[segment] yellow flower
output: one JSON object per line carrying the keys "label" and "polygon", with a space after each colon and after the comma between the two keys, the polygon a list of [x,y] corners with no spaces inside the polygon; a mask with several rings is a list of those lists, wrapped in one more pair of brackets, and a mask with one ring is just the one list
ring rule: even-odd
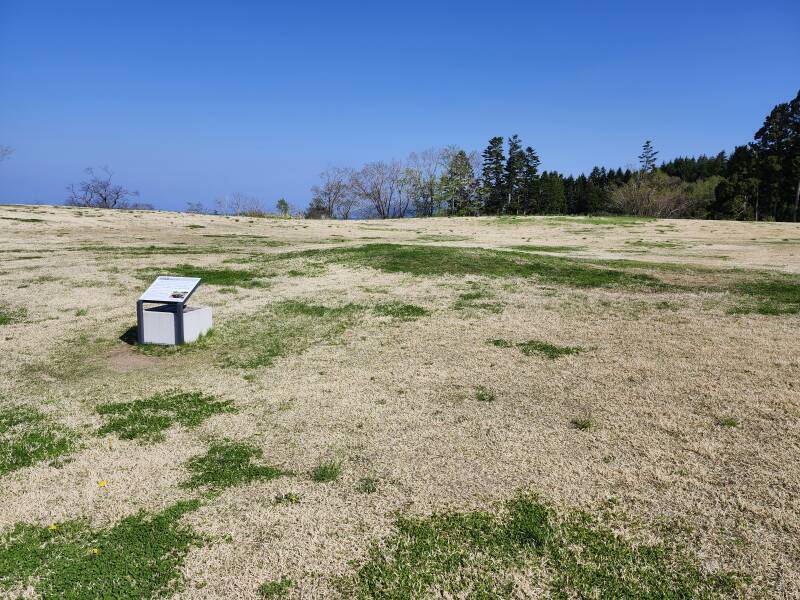
{"label": "yellow flower", "polygon": [[92,547],[91,552],[94,555],[98,555],[100,552],[101,551],[97,548],[93,548]]}
{"label": "yellow flower", "polygon": [[50,525],[49,525],[48,529],[51,531],[56,531],[58,527],[55,523]]}
{"label": "yellow flower", "polygon": [[105,480],[101,480],[96,484],[100,487],[103,488],[107,486],[107,481]]}

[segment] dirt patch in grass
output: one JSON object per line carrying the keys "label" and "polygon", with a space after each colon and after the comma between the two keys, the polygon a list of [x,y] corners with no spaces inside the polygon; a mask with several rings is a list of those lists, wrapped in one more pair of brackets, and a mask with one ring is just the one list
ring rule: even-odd
{"label": "dirt patch in grass", "polygon": [[[634,543],[616,533],[590,514],[582,512],[559,512],[529,494],[509,501],[501,514],[481,512],[435,514],[429,517],[397,519],[394,534],[382,543],[373,546],[367,559],[354,574],[339,581],[339,589],[346,597],[363,598],[485,597],[508,598],[527,596],[524,590],[541,589],[554,598],[715,598],[734,597],[745,578],[729,573],[706,573],[690,550],[668,539],[657,543]],[[525,588],[520,588],[521,578],[527,579]]]}
{"label": "dirt patch in grass", "polygon": [[24,406],[0,408],[0,476],[40,462],[57,458],[68,453],[74,449],[77,436],[66,428],[53,422],[43,414],[33,408]]}
{"label": "dirt patch in grass", "polygon": [[182,515],[197,508],[197,500],[178,503],[152,516],[143,512],[126,518],[109,529],[93,531],[86,521],[74,520],[43,527],[20,523],[0,538],[0,590],[31,586],[40,597],[70,599],[101,598],[134,599],[164,597],[177,590],[181,582],[180,569],[191,546],[198,544],[201,538],[179,522]]}
{"label": "dirt patch in grass", "polygon": [[187,428],[196,427],[214,414],[237,412],[230,401],[220,401],[211,396],[196,392],[185,392],[176,390],[156,394],[148,398],[127,402],[108,403],[97,406],[97,413],[108,418],[107,423],[97,431],[98,435],[116,434],[121,439],[134,439],[143,442],[152,442],[164,439],[165,431],[177,424]]}
{"label": "dirt patch in grass", "polygon": [[159,362],[154,358],[135,351],[130,345],[124,344],[119,344],[110,351],[108,355],[108,363],[111,370],[120,374],[152,366]]}

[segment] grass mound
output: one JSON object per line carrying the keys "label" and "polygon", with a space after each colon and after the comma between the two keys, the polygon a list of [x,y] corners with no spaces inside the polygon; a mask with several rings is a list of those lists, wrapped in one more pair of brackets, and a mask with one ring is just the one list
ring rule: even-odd
{"label": "grass mound", "polygon": [[340,591],[350,598],[390,598],[457,597],[504,598],[521,597],[512,574],[530,579],[533,586],[541,586],[554,598],[715,598],[733,595],[739,587],[739,577],[726,573],[709,575],[703,571],[694,555],[679,544],[667,540],[656,544],[635,544],[616,533],[589,514],[577,511],[561,514],[535,497],[526,495],[510,500],[500,515],[481,512],[436,514],[423,518],[398,518],[394,532],[385,543],[372,546],[367,559],[354,574],[339,581]]}
{"label": "grass mound", "polygon": [[243,443],[228,441],[221,441],[212,444],[205,455],[198,456],[189,460],[186,466],[191,473],[191,477],[181,485],[189,489],[206,488],[212,491],[220,491],[230,487],[256,480],[269,480],[288,475],[293,473],[271,466],[254,464],[252,459],[260,459],[263,454],[262,450]]}
{"label": "grass mound", "polygon": [[45,527],[19,523],[0,539],[0,589],[30,585],[41,598],[82,599],[132,599],[163,597],[177,590],[180,583],[180,568],[191,546],[199,542],[198,536],[180,523],[181,516],[199,507],[197,500],[178,503],[154,515],[142,512],[124,519],[110,529],[93,531],[85,521],[70,521]]}
{"label": "grass mound", "polygon": [[53,423],[44,415],[32,408],[19,406],[0,409],[0,476],[42,461],[54,459],[71,451],[75,444],[75,435],[64,427]]}
{"label": "grass mound", "polygon": [[197,392],[183,392],[176,389],[166,392],[156,394],[148,398],[134,401],[102,404],[97,407],[97,412],[101,415],[109,417],[108,422],[96,432],[99,436],[114,433],[121,439],[135,439],[145,442],[152,442],[164,439],[164,432],[177,423],[187,428],[195,427],[214,414],[236,411],[231,401],[218,401],[214,397]]}

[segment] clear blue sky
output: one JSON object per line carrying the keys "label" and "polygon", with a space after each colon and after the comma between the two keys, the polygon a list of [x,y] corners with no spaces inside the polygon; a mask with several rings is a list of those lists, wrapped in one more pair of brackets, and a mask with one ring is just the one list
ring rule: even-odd
{"label": "clear blue sky", "polygon": [[322,2],[51,2],[0,0],[0,143],[15,148],[14,156],[0,164],[0,202],[63,202],[66,184],[80,179],[87,165],[111,165],[120,182],[140,191],[142,200],[161,208],[184,209],[188,200],[210,203],[218,195],[238,191],[261,197],[269,207],[282,195],[297,209],[305,206],[318,173],[328,164],[357,166],[369,160],[403,158],[411,151],[450,144],[481,151],[490,136],[517,133],[539,151],[545,169],[577,174],[599,164],[621,167],[635,162],[643,139],[652,138],[663,159],[684,154],[714,153],[748,141],[773,105],[793,98],[800,86],[800,3],[796,1],[654,2]]}

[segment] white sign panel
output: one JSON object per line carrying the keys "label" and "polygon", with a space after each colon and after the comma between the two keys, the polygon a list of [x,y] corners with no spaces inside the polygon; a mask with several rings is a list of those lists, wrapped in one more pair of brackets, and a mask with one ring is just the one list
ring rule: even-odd
{"label": "white sign panel", "polygon": [[200,278],[167,276],[159,276],[140,297],[139,301],[151,302],[178,303],[185,302],[198,286],[201,280]]}

